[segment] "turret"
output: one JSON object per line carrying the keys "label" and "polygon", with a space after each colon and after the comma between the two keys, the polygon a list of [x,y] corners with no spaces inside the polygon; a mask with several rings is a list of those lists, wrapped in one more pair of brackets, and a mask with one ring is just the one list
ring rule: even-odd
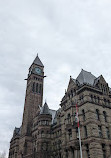
{"label": "turret", "polygon": [[52,116],[50,112],[50,110],[46,102],[42,108],[41,107],[40,115],[38,117],[38,129],[39,139],[37,141],[39,144],[39,148],[37,152],[38,152],[38,156],[39,154],[41,158],[45,158],[44,157],[48,158],[49,156],[50,151],[48,150],[50,150],[51,140],[51,128]]}

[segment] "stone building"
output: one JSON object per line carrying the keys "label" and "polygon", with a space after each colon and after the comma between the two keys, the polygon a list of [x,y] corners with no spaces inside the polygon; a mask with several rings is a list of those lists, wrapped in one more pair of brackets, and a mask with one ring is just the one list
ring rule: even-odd
{"label": "stone building", "polygon": [[43,106],[43,93],[44,71],[44,67],[38,56],[37,56],[31,66],[30,66],[28,75],[24,109],[23,118],[22,124],[20,128],[15,128],[10,144],[9,154],[9,158],[80,158],[79,144],[77,123],[75,117],[76,113],[76,109],[75,104],[78,103],[78,110],[80,126],[82,146],[83,158],[109,158],[111,154],[111,89],[108,84],[105,80],[103,76],[96,77],[88,71],[82,70],[76,79],[70,77],[68,87],[62,99],[60,104],[60,108],[56,111],[49,108],[46,102]]}

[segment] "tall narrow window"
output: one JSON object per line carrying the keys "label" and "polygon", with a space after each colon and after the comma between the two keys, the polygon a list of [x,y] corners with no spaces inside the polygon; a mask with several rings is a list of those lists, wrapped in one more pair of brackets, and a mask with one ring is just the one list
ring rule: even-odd
{"label": "tall narrow window", "polygon": [[36,93],[38,93],[38,82],[36,85]]}
{"label": "tall narrow window", "polygon": [[105,111],[103,111],[103,114],[105,122],[107,122],[107,116]]}
{"label": "tall narrow window", "polygon": [[100,110],[96,109],[96,116],[97,120],[100,120],[99,115],[99,111]]}
{"label": "tall narrow window", "polygon": [[72,122],[71,121],[71,117],[70,114],[68,114],[67,119],[68,119],[68,123]]}
{"label": "tall narrow window", "polygon": [[110,148],[110,156],[111,154],[111,145],[109,146]]}
{"label": "tall narrow window", "polygon": [[98,126],[98,129],[99,137],[102,137],[102,133],[101,126]]}
{"label": "tall narrow window", "polygon": [[93,96],[91,94],[91,102],[93,102]]}
{"label": "tall narrow window", "polygon": [[106,101],[107,102],[105,98],[104,100],[104,104],[106,105]]}
{"label": "tall narrow window", "polygon": [[90,145],[86,144],[86,148],[87,158],[90,158],[89,150],[89,146]]}
{"label": "tall narrow window", "polygon": [[33,82],[32,89],[33,92],[35,92],[35,82]]}
{"label": "tall narrow window", "polygon": [[70,129],[68,130],[69,138],[70,140],[72,137],[72,130]]}
{"label": "tall narrow window", "polygon": [[81,97],[81,100],[83,103],[84,99],[83,94]]}
{"label": "tall narrow window", "polygon": [[41,131],[41,137],[44,137],[44,131]]}
{"label": "tall narrow window", "polygon": [[83,117],[83,121],[85,121],[85,112],[83,108],[82,113]]}
{"label": "tall narrow window", "polygon": [[103,157],[104,158],[106,158],[106,153],[105,144],[102,144]]}
{"label": "tall narrow window", "polygon": [[100,101],[100,98],[98,96],[97,99],[98,105]]}
{"label": "tall narrow window", "polygon": [[40,83],[39,88],[39,92],[41,95],[42,89],[42,85]]}
{"label": "tall narrow window", "polygon": [[110,135],[109,128],[107,126],[106,129],[107,138],[110,139]]}
{"label": "tall narrow window", "polygon": [[87,134],[87,128],[88,127],[84,126],[85,137],[89,136]]}
{"label": "tall narrow window", "polygon": [[94,96],[94,102],[96,102],[96,96]]}
{"label": "tall narrow window", "polygon": [[76,127],[76,135],[79,140],[79,138],[78,127]]}
{"label": "tall narrow window", "polygon": [[73,91],[71,89],[71,95],[73,98]]}

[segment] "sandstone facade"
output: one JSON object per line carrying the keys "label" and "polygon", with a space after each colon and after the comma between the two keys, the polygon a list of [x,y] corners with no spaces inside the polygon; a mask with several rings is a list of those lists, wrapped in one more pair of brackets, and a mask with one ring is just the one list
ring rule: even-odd
{"label": "sandstone facade", "polygon": [[28,76],[27,80],[27,84],[24,109],[23,118],[22,124],[20,128],[15,128],[10,144],[9,158],[80,158],[79,144],[77,123],[75,118],[76,112],[76,103],[78,106],[78,110],[80,126],[81,137],[82,145],[83,158],[109,158],[111,154],[111,90],[105,80],[103,76],[96,77],[89,72],[82,70],[76,79],[70,78],[68,86],[64,96],[61,101],[60,108],[56,111],[51,109],[50,110],[46,102],[43,106],[43,91],[44,71],[44,67],[38,56],[36,58],[30,67]]}

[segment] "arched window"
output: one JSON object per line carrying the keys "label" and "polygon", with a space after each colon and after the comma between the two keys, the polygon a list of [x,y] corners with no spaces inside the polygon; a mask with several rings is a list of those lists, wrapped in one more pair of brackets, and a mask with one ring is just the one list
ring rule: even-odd
{"label": "arched window", "polygon": [[38,82],[36,85],[36,93],[38,93]]}
{"label": "arched window", "polygon": [[35,82],[33,82],[32,89],[33,92],[35,92]]}

